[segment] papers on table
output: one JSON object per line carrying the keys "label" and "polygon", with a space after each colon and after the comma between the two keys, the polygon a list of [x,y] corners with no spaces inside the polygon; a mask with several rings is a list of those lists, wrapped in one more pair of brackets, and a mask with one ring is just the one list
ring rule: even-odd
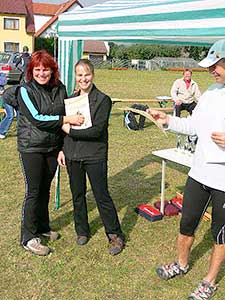
{"label": "papers on table", "polygon": [[173,99],[169,96],[157,96],[156,99],[158,100],[165,101]]}

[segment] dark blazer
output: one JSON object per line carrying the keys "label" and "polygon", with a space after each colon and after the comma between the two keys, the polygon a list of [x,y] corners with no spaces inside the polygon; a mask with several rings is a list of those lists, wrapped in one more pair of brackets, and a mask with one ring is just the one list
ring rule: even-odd
{"label": "dark blazer", "polygon": [[[65,155],[67,159],[71,160],[84,161],[91,161],[102,160],[107,159],[108,151],[108,122],[112,105],[110,97],[106,95],[97,89],[94,84],[88,96],[89,99],[90,111],[92,122],[92,127],[85,129],[70,129],[69,134],[65,137],[64,142],[63,150]],[[80,95],[77,93],[72,96],[74,97]]]}

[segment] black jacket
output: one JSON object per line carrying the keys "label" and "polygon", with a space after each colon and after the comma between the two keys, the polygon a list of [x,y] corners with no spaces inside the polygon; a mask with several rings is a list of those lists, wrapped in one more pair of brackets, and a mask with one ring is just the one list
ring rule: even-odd
{"label": "black jacket", "polygon": [[[64,142],[63,150],[65,155],[67,159],[71,160],[84,161],[90,161],[103,160],[107,159],[108,151],[108,122],[112,105],[111,98],[100,91],[93,85],[92,89],[88,95],[90,107],[90,111],[92,122],[92,127],[85,129],[70,129],[69,134],[65,137]],[[78,94],[74,94],[73,97],[80,95]]]}
{"label": "black jacket", "polygon": [[18,104],[19,116],[17,126],[17,136],[18,150],[21,152],[49,152],[61,148],[63,141],[63,134],[61,130],[61,127],[63,123],[63,115],[65,115],[64,99],[67,97],[65,86],[61,82],[52,88],[48,86],[40,85],[34,80],[25,84],[19,88],[17,100]]}
{"label": "black jacket", "polygon": [[31,55],[29,53],[25,52],[24,53],[23,52],[17,60],[15,66],[21,70],[21,71],[25,73],[27,69],[27,67],[31,59]]}

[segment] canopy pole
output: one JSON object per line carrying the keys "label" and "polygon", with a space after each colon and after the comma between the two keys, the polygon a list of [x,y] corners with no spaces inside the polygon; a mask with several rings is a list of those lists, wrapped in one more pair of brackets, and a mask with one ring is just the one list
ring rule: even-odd
{"label": "canopy pole", "polygon": [[82,57],[83,51],[83,41],[81,40],[68,40],[60,38],[59,39],[59,46],[58,44],[59,54],[58,56],[59,60],[59,65],[61,77],[61,81],[66,85],[68,95],[72,95],[75,85],[75,77],[74,66],[78,60]]}

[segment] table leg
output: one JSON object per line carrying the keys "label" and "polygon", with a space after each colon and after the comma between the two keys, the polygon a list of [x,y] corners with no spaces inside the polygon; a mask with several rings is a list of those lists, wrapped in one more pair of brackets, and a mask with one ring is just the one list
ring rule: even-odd
{"label": "table leg", "polygon": [[162,170],[161,185],[161,196],[160,211],[163,215],[164,213],[164,208],[165,192],[165,172],[166,164],[166,160],[162,159]]}

